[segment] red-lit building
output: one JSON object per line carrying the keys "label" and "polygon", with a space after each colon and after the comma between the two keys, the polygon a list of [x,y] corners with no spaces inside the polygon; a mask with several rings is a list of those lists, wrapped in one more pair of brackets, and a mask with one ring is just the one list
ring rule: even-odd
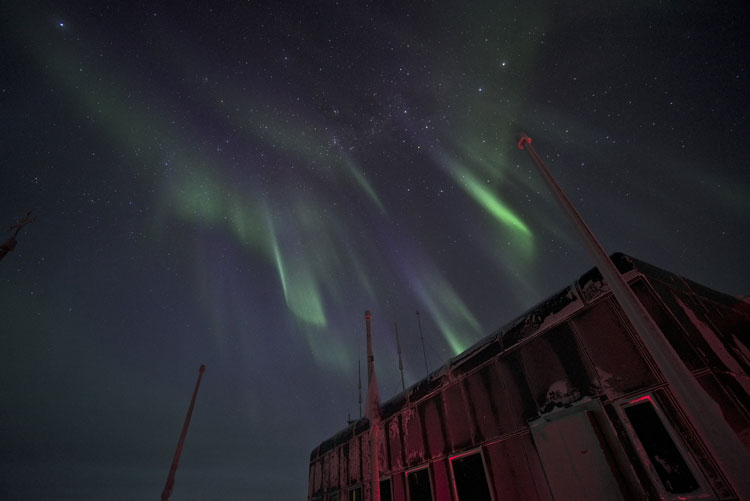
{"label": "red-lit building", "polygon": [[[596,268],[570,286],[452,360],[426,378],[380,406],[382,429],[377,449],[381,500],[408,501],[436,500],[665,499],[735,499],[735,493],[699,435],[693,430],[645,347],[639,341]],[[676,352],[716,404],[746,450],[750,445],[750,304],[619,253],[612,258]],[[308,500],[360,500],[367,493],[370,468],[369,421],[362,418],[312,450],[310,461]]]}

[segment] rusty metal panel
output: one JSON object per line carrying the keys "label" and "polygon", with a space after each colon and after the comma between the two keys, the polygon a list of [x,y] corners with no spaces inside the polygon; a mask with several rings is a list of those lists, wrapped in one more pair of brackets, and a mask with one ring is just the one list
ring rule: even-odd
{"label": "rusty metal panel", "polygon": [[446,434],[442,417],[442,399],[440,393],[419,405],[418,409],[423,427],[423,434],[426,438],[427,454],[427,458],[436,458],[446,453],[447,445]]}
{"label": "rusty metal panel", "polygon": [[443,398],[445,409],[445,419],[452,447],[451,451],[462,450],[471,445],[471,439],[470,428],[468,425],[468,416],[464,400],[463,391],[460,384],[454,384],[443,390]]}
{"label": "rusty metal panel", "polygon": [[349,465],[349,481],[352,483],[356,483],[362,481],[361,466],[361,434],[350,441],[348,467]]}
{"label": "rusty metal panel", "polygon": [[348,444],[346,444],[339,448],[339,480],[341,485],[349,485],[348,476]]}
{"label": "rusty metal panel", "polygon": [[433,494],[433,499],[436,501],[452,501],[452,491],[449,478],[451,478],[448,471],[449,466],[447,458],[431,463],[432,468]]}
{"label": "rusty metal panel", "polygon": [[308,483],[308,489],[307,498],[309,501],[314,491],[314,463],[309,464]]}
{"label": "rusty metal panel", "polygon": [[370,440],[369,433],[364,433],[360,435],[361,459],[361,463],[362,479],[367,479],[371,471]]}
{"label": "rusty metal panel", "polygon": [[322,483],[321,487],[324,489],[330,488],[330,476],[329,471],[330,467],[329,454],[326,454],[321,457],[322,471],[322,477],[321,481]]}
{"label": "rusty metal panel", "polygon": [[382,475],[391,471],[389,466],[387,444],[387,435],[385,431],[385,427],[382,422],[377,429],[377,447],[376,451],[379,471],[381,475]]}
{"label": "rusty metal panel", "polygon": [[389,443],[390,459],[391,471],[396,471],[402,469],[404,465],[402,444],[400,424],[399,415],[397,415],[383,424],[386,432],[386,438]]}
{"label": "rusty metal panel", "polygon": [[327,455],[330,461],[329,472],[330,477],[329,480],[329,486],[339,486],[339,471],[340,463],[339,458],[341,449],[337,448]]}
{"label": "rusty metal panel", "polygon": [[394,475],[391,478],[393,489],[393,501],[407,501],[406,489],[405,476],[402,472],[398,474]]}
{"label": "rusty metal panel", "polygon": [[401,413],[402,429],[404,436],[405,456],[407,465],[412,466],[417,464],[423,461],[425,457],[421,426],[420,427],[419,418],[414,408],[408,407]]}
{"label": "rusty metal panel", "polygon": [[322,461],[323,460],[319,459],[314,462],[313,467],[313,474],[312,472],[313,480],[313,493],[319,492],[322,488]]}

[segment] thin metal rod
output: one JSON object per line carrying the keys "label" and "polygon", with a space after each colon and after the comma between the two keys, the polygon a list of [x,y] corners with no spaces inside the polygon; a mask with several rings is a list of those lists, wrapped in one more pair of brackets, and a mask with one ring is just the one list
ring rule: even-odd
{"label": "thin metal rod", "polygon": [[358,359],[358,390],[359,416],[360,420],[362,417],[362,390],[361,367],[361,359]]}
{"label": "thin metal rod", "polygon": [[422,328],[420,313],[419,311],[416,311],[416,314],[418,321],[420,336],[421,344],[423,352],[425,366],[426,372],[429,376],[429,371],[427,359]]}
{"label": "thin metal rod", "polygon": [[370,452],[370,460],[369,491],[367,497],[372,501],[380,501],[379,478],[379,468],[377,450],[378,450],[380,422],[379,399],[375,371],[371,335],[371,314],[368,309],[365,313],[367,344],[368,374],[368,390],[366,410],[366,416],[370,422],[369,444]]}
{"label": "thin metal rod", "polygon": [[367,367],[368,393],[372,382],[372,378],[374,370],[374,358],[372,346],[371,331],[371,314],[369,310],[365,312],[366,330],[366,338],[367,360]]}
{"label": "thin metal rod", "polygon": [[721,468],[740,499],[750,499],[750,456],[724,418],[716,402],[711,399],[686,366],[620,273],[592,232],[566,196],[532,146],[530,136],[521,133],[518,142],[519,149],[526,151],[539,170],[547,185],[581,238],[581,242],[589,252],[599,270],[643,344],[647,349],[667,382],[676,400],[692,425],[698,433]]}
{"label": "thin metal rod", "polygon": [[406,390],[405,389],[404,375],[403,373],[404,369],[402,361],[402,353],[399,338],[397,322],[394,322],[394,326],[397,346],[398,362],[402,386],[402,391]]}
{"label": "thin metal rod", "polygon": [[175,476],[178,466],[180,457],[190,422],[197,395],[200,385],[202,377],[206,369],[206,365],[201,365],[199,369],[199,373],[188,410],[186,418],[183,426],[174,457],[164,489],[161,495],[162,501],[166,501],[170,498],[174,485]]}

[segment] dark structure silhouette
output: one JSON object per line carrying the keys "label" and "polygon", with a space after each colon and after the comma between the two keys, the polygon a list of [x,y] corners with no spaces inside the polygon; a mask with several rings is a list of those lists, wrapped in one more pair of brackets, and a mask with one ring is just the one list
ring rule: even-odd
{"label": "dark structure silhouette", "polygon": [[[649,349],[640,339],[599,270],[594,267],[569,286],[461,354],[379,407],[380,438],[376,452],[381,500],[426,500],[675,499],[735,499],[740,497],[700,433],[689,420]],[[731,431],[731,439],[745,450],[750,449],[750,303],[721,293],[628,256],[617,253],[610,258],[677,355],[710,398]],[[370,500],[370,421],[364,417],[314,448],[310,458],[308,500],[350,499],[352,492]]]}
{"label": "dark structure silhouette", "polygon": [[31,216],[32,211],[29,211],[24,218],[21,219],[13,225],[7,230],[13,232],[10,238],[1,244],[0,245],[0,261],[10,252],[14,250],[17,244],[16,238],[21,229],[26,225],[32,222],[36,219],[36,216]]}

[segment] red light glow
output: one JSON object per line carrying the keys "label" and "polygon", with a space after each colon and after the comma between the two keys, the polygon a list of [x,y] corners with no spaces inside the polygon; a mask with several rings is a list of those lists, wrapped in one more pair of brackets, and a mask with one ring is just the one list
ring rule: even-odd
{"label": "red light glow", "polygon": [[645,395],[647,396],[640,397],[629,402],[627,403],[632,404],[634,404],[639,402],[646,401],[652,402],[652,397],[649,395]]}

